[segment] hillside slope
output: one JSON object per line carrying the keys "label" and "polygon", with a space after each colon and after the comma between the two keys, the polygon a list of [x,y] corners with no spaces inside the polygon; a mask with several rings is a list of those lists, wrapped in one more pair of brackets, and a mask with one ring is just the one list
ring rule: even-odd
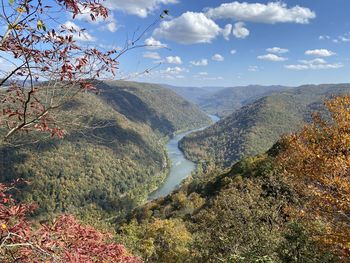
{"label": "hillside slope", "polygon": [[281,86],[267,86],[251,85],[249,86],[245,86],[231,87],[225,88],[213,93],[202,95],[198,101],[198,104],[202,109],[210,114],[215,115],[222,117],[226,117],[243,106],[270,94],[276,91],[282,91],[290,88]]}
{"label": "hillside slope", "polygon": [[[179,131],[204,126],[210,122],[209,118],[196,107],[172,92],[155,85],[126,82],[102,82],[97,85],[100,91],[100,95],[88,94],[81,94],[72,101],[66,104],[65,108],[55,113],[66,130],[67,136],[61,140],[55,139],[19,148],[1,147],[0,170],[1,181],[10,181],[16,178],[23,178],[31,182],[23,190],[20,199],[40,204],[39,216],[44,216],[62,212],[71,212],[79,214],[84,218],[93,220],[95,213],[103,214],[108,212],[114,214],[123,210],[127,210],[146,199],[147,195],[157,187],[165,177],[167,172],[167,158],[164,145],[167,137]],[[43,139],[43,134],[33,134],[31,139]]]}
{"label": "hillside slope", "polygon": [[180,142],[180,146],[183,150],[188,158],[197,161],[204,160],[213,161],[218,165],[224,167],[228,167],[245,156],[251,156],[265,151],[271,147],[282,134],[297,130],[302,127],[304,123],[310,119],[311,112],[322,107],[323,100],[331,95],[349,93],[350,89],[350,84],[340,84],[338,85],[322,85],[316,86],[312,85],[304,86],[288,91],[276,92],[255,102],[244,107],[210,127],[202,131],[197,132],[187,136]]}
{"label": "hillside slope", "polygon": [[147,123],[152,129],[157,131],[162,134],[171,134],[175,132],[187,130],[204,126],[203,124],[209,124],[210,120],[207,115],[202,112],[199,108],[178,95],[174,92],[164,88],[160,85],[144,83],[116,81],[106,81],[97,86],[101,89],[102,98],[116,110],[126,116],[132,121]]}
{"label": "hillside slope", "polygon": [[[284,136],[265,153],[242,159],[223,172],[214,167],[204,173],[199,171],[168,196],[149,202],[135,209],[123,222],[117,221],[118,239],[124,243],[134,254],[139,255],[147,262],[218,262],[252,263],[263,262],[286,263],[332,263],[349,262],[350,254],[350,230],[348,217],[342,216],[349,214],[350,176],[348,170],[350,166],[349,117],[350,95],[325,101],[323,110],[301,131]],[[311,87],[308,91],[318,94],[323,87],[316,90]]]}

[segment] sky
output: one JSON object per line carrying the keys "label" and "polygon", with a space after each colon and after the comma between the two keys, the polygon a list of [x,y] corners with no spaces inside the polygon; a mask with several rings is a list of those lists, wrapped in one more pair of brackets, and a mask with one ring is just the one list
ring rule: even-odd
{"label": "sky", "polygon": [[[250,0],[243,1],[195,0],[106,0],[105,4],[110,10],[110,17],[106,20],[90,21],[87,14],[80,16],[73,20],[69,14],[62,14],[60,18],[62,24],[86,29],[85,36],[75,38],[82,44],[106,49],[123,47],[126,42],[142,34],[138,44],[149,46],[128,51],[120,59],[120,66],[117,78],[131,80],[168,84],[180,86],[233,86],[254,84],[269,85],[283,85],[296,86],[305,84],[336,83],[350,82],[350,21],[349,16],[350,0],[296,0],[274,1]],[[169,15],[157,22],[159,16],[164,9],[169,10]],[[153,24],[143,35],[144,29]]]}

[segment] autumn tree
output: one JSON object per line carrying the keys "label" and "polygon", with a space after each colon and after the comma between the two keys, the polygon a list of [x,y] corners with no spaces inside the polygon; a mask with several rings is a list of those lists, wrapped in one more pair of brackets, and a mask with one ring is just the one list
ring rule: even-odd
{"label": "autumn tree", "polygon": [[114,48],[110,50],[99,49],[94,46],[84,46],[76,40],[87,37],[86,30],[67,24],[62,25],[57,14],[69,12],[73,20],[80,15],[89,15],[92,20],[108,18],[108,11],[103,5],[103,1],[97,0],[56,0],[52,1],[32,0],[2,0],[2,7],[0,11],[0,25],[7,30],[0,37],[0,59],[10,67],[1,74],[0,87],[0,137],[2,142],[11,143],[15,134],[26,134],[30,132],[43,132],[53,136],[63,137],[66,131],[57,122],[57,116],[51,113],[63,106],[68,101],[82,91],[96,91],[94,80],[113,77],[117,71],[119,57],[132,49],[147,46],[139,43],[146,32],[168,13],[166,9],[161,16],[138,35],[135,31],[133,38],[125,40],[125,45],[120,49]]}
{"label": "autumn tree", "polygon": [[[331,246],[336,253],[344,258],[350,258],[350,96],[334,98],[325,102],[326,109],[328,110],[328,114],[314,114],[312,124],[306,126],[301,132],[293,134],[284,138],[282,143],[286,149],[280,153],[278,157],[280,164],[293,187],[298,190],[303,199],[298,211],[298,215],[306,219],[310,226],[314,229],[314,238],[326,247]],[[316,232],[316,227],[320,230]]]}
{"label": "autumn tree", "polygon": [[0,184],[0,261],[5,263],[8,262],[63,262],[111,262],[136,263],[143,262],[138,258],[130,255],[121,244],[113,243],[112,236],[98,231],[89,226],[83,226],[71,216],[67,215],[62,215],[55,220],[52,224],[44,224],[37,226],[28,220],[31,212],[35,210],[36,206],[28,204],[17,203],[12,197],[11,193],[14,189],[15,185],[6,185]]}
{"label": "autumn tree", "polygon": [[175,263],[186,262],[190,255],[189,245],[192,240],[192,234],[187,230],[183,221],[179,219],[171,219],[167,220],[155,219],[151,221],[139,223],[134,220],[130,224],[121,226],[119,238],[121,242],[131,249],[134,254],[139,255],[147,262],[162,262]]}

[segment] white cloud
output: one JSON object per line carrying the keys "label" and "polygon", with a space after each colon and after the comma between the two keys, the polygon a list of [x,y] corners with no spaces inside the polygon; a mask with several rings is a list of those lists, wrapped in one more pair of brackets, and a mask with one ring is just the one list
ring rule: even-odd
{"label": "white cloud", "polygon": [[350,42],[350,35],[342,35],[344,36],[339,36],[340,41],[345,42]]}
{"label": "white cloud", "polygon": [[209,43],[222,33],[223,31],[214,21],[208,18],[202,13],[186,12],[180,16],[171,20],[167,21],[163,21],[160,25],[153,33],[154,36],[158,38],[162,38],[174,41],[181,44]]}
{"label": "white cloud", "polygon": [[202,76],[201,80],[206,81],[212,81],[223,80],[223,77],[222,76],[212,77],[208,77]]}
{"label": "white cloud", "polygon": [[1,57],[0,58],[0,78],[6,77],[8,74],[10,72],[16,68],[16,63],[13,64],[11,63],[7,60]]}
{"label": "white cloud", "polygon": [[207,76],[208,74],[208,72],[199,72],[198,75],[203,76]]}
{"label": "white cloud", "polygon": [[67,21],[60,27],[62,27],[68,30],[72,30],[72,32],[69,32],[67,33],[73,35],[73,39],[77,41],[90,42],[96,41],[96,38],[94,37],[86,31],[82,31],[82,29],[72,21]]}
{"label": "white cloud", "polygon": [[208,64],[208,60],[206,59],[202,59],[198,61],[190,61],[190,64],[194,66],[207,66]]}
{"label": "white cloud", "polygon": [[147,49],[157,49],[166,48],[167,46],[168,45],[164,44],[157,40],[152,37],[145,39],[145,44]]}
{"label": "white cloud", "polygon": [[326,63],[328,62],[321,58],[315,58],[317,59],[309,60],[300,60],[299,63],[301,64],[297,64],[285,65],[286,70],[287,69],[300,71],[303,70],[312,70],[331,69],[335,69],[342,68],[344,65],[340,63]]}
{"label": "white cloud", "polygon": [[249,66],[248,69],[248,71],[253,72],[258,72],[259,71],[259,67],[257,66]]}
{"label": "white cloud", "polygon": [[[350,32],[346,33],[342,35],[340,35],[336,38],[331,40],[335,43],[348,42],[350,42]],[[326,39],[331,39],[329,38],[328,38]]]}
{"label": "white cloud", "polygon": [[284,3],[280,2],[281,1],[266,3],[268,4],[241,2],[236,1],[234,2],[221,4],[218,8],[211,8],[207,9],[206,15],[213,19],[233,19],[237,21],[242,21],[273,24],[278,23],[292,23],[307,24],[310,20],[315,18],[316,14],[308,8],[297,6],[290,8]]}
{"label": "white cloud", "polygon": [[235,23],[233,30],[233,35],[237,38],[243,39],[249,36],[250,32],[247,28],[243,27],[246,25],[242,22],[239,22]]}
{"label": "white cloud", "polygon": [[118,28],[116,22],[113,21],[113,22],[108,23],[106,27],[107,27],[107,29],[111,32],[116,32]]}
{"label": "white cloud", "polygon": [[165,58],[166,63],[172,64],[176,64],[178,65],[182,64],[182,61],[180,57],[178,56],[169,56]]}
{"label": "white cloud", "polygon": [[323,64],[327,64],[326,60],[321,58],[315,58],[317,59],[307,60],[299,60],[300,63],[308,65]]}
{"label": "white cloud", "polygon": [[330,36],[326,35],[320,35],[319,38],[319,40],[329,40],[330,38]]}
{"label": "white cloud", "polygon": [[80,3],[79,5],[81,12],[80,14],[76,15],[75,19],[84,21],[94,25],[105,24],[98,29],[105,30],[107,30],[106,29],[111,32],[116,32],[118,28],[117,26],[117,22],[112,12],[110,12],[107,18],[100,16],[95,17],[95,20],[92,20],[91,15],[91,13],[89,9],[84,9],[84,8]]}
{"label": "white cloud", "polygon": [[230,52],[230,54],[234,55],[235,54],[238,52],[234,49],[233,48]]}
{"label": "white cloud", "polygon": [[279,62],[288,60],[287,58],[279,56],[275,54],[265,54],[267,55],[263,55],[256,57],[261,60],[265,60],[275,62]]}
{"label": "white cloud", "polygon": [[174,4],[178,3],[178,1],[176,0],[106,0],[103,4],[108,8],[114,10],[120,10],[125,12],[129,14],[136,15],[143,18],[147,17],[148,15],[161,7],[161,5]]}
{"label": "white cloud", "polygon": [[216,54],[212,56],[212,60],[217,61],[219,62],[224,61],[224,57],[223,56],[219,54]]}
{"label": "white cloud", "polygon": [[269,48],[265,50],[270,53],[281,54],[288,53],[289,51],[288,49],[277,47],[272,47],[274,48]]}
{"label": "white cloud", "polygon": [[326,49],[315,49],[313,50],[309,50],[305,51],[305,54],[308,55],[320,57],[329,57],[337,54],[333,52]]}
{"label": "white cloud", "polygon": [[160,55],[158,54],[160,53],[154,52],[144,52],[143,55],[144,58],[153,59],[153,60],[157,60],[161,59]]}
{"label": "white cloud", "polygon": [[232,28],[233,28],[232,24],[227,24],[223,30],[222,28],[222,32],[224,39],[229,40],[230,34],[231,36]]}
{"label": "white cloud", "polygon": [[177,67],[177,66],[175,67],[169,67],[164,70],[163,70],[159,72],[164,73],[172,75],[178,75],[185,72],[187,72],[189,71],[185,68]]}

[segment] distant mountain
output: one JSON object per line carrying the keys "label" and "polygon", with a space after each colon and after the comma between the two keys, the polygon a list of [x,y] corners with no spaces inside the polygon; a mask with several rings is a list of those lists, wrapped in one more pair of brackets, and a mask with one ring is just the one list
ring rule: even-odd
{"label": "distant mountain", "polygon": [[[107,81],[97,83],[100,95],[85,93],[78,96],[63,108],[54,113],[67,132],[67,136],[63,140],[53,139],[36,144],[18,148],[0,147],[0,182],[11,181],[16,178],[23,178],[31,182],[22,189],[19,199],[40,204],[38,215],[44,217],[63,212],[70,212],[80,215],[84,220],[93,221],[95,217],[106,213],[115,214],[133,207],[143,201],[164,179],[168,170],[168,163],[165,147],[166,138],[176,132],[205,126],[210,123],[210,119],[198,107],[183,99],[173,92],[156,85],[131,82]],[[30,139],[45,139],[45,134],[32,134]]]}
{"label": "distant mountain", "polygon": [[243,106],[248,104],[275,91],[282,91],[288,89],[288,87],[282,86],[269,86],[249,85],[251,86],[246,86],[230,87],[218,90],[217,92],[204,94],[198,99],[198,105],[204,110],[210,114],[216,115],[222,117],[228,116],[229,115]]}
{"label": "distant mountain", "polygon": [[180,146],[183,150],[188,158],[197,161],[209,160],[213,161],[220,166],[228,167],[245,156],[250,156],[264,152],[272,146],[278,139],[283,134],[298,130],[302,127],[305,122],[309,121],[311,112],[318,110],[322,110],[324,99],[333,95],[340,94],[350,93],[350,84],[340,84],[336,85],[308,85],[299,87],[291,90],[273,93],[241,108],[212,126],[204,130],[188,135],[180,142]]}
{"label": "distant mountain", "polygon": [[202,101],[202,98],[209,96],[221,90],[225,89],[225,87],[182,87],[167,85],[163,84],[164,87],[170,89],[179,95],[191,102],[198,104]]}

